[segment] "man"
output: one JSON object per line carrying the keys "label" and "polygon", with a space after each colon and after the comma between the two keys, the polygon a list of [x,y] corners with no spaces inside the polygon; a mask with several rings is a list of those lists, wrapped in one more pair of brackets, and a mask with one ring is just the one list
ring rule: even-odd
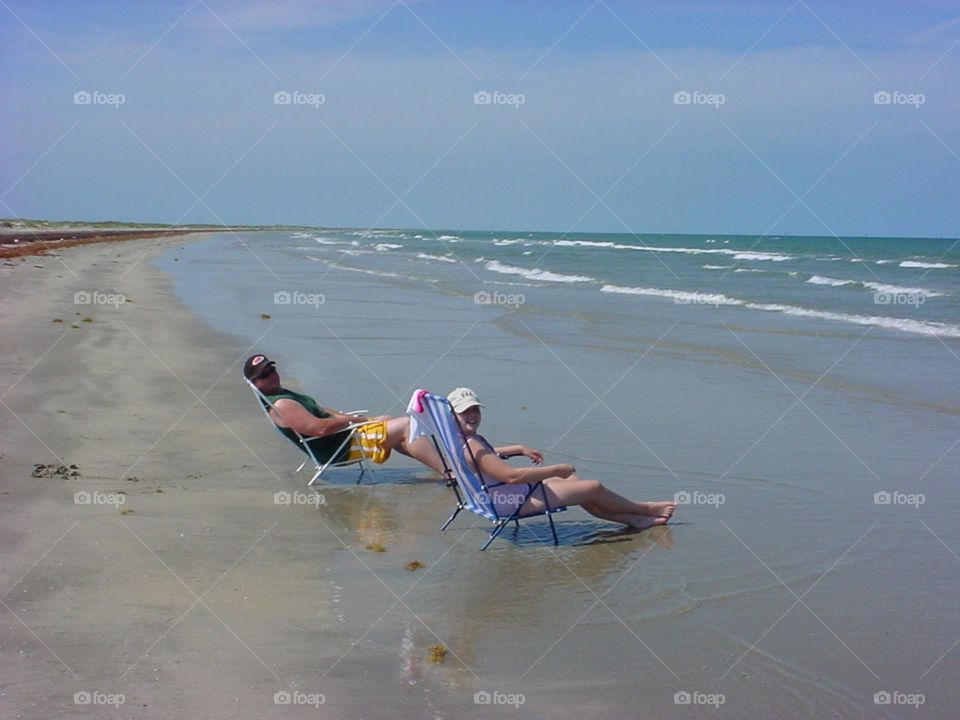
{"label": "man", "polygon": [[[271,417],[283,434],[299,445],[299,441],[295,433],[311,438],[310,447],[319,462],[324,463],[332,459],[337,462],[358,457],[362,453],[363,457],[377,464],[385,463],[393,450],[413,458],[443,475],[443,465],[434,447],[428,438],[421,438],[411,444],[407,441],[409,417],[376,416],[372,418],[347,415],[331,408],[320,406],[312,397],[283,388],[280,376],[275,363],[262,354],[255,354],[247,359],[244,365],[243,373],[272,404]],[[347,427],[361,422],[350,443],[343,445],[348,435]]]}

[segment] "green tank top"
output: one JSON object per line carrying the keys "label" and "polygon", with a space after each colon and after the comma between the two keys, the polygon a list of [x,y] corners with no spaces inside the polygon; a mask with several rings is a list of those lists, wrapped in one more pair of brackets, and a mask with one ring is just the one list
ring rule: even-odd
{"label": "green tank top", "polygon": [[[337,463],[347,455],[349,447],[344,447],[338,454],[338,450],[343,444],[348,435],[346,430],[323,437],[311,440],[307,443],[319,463],[323,464],[332,460]],[[307,395],[286,389],[282,389],[280,393],[266,396],[270,403],[274,404],[281,399],[290,399],[300,404],[312,415],[320,419],[326,419],[332,416],[320,407],[314,399]],[[306,449],[300,441],[296,432],[288,428],[277,426],[281,433],[306,453]]]}

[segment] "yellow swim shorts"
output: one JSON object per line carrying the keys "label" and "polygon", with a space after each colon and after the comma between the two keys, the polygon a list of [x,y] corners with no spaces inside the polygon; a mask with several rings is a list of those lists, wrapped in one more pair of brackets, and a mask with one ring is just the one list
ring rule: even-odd
{"label": "yellow swim shorts", "polygon": [[391,449],[386,446],[387,432],[385,421],[373,421],[356,428],[350,442],[345,461],[352,462],[361,460],[369,460],[376,464],[383,464],[390,457]]}

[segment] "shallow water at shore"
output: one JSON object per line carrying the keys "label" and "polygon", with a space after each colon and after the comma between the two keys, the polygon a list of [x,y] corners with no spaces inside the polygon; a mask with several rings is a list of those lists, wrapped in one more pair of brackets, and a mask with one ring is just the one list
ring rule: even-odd
{"label": "shallow water at shore", "polygon": [[[374,474],[374,484],[355,487],[352,473],[338,473],[322,491],[327,501],[313,527],[323,548],[333,528],[354,550],[328,548],[312,572],[329,581],[329,594],[317,598],[317,621],[332,633],[318,666],[318,688],[358,688],[356,697],[384,692],[399,706],[484,717],[472,699],[475,692],[524,693],[526,715],[573,717],[642,705],[651,712],[676,712],[675,692],[723,693],[724,705],[686,708],[703,717],[896,717],[913,709],[874,704],[876,692],[925,693],[924,717],[947,717],[958,699],[952,682],[960,661],[947,651],[960,632],[960,615],[955,606],[958,493],[956,441],[960,428],[957,340],[888,328],[646,297],[584,292],[583,283],[539,277],[475,275],[461,263],[435,261],[427,267],[384,258],[397,248],[371,249],[369,256],[327,256],[284,234],[213,235],[158,259],[185,303],[219,330],[242,336],[275,359],[296,384],[331,406],[400,414],[412,388],[474,387],[486,403],[483,432],[494,442],[524,442],[633,498],[684,499],[670,528],[629,534],[574,509],[557,517],[560,548],[548,544],[545,524],[532,521],[479,554],[484,530],[465,516],[444,534],[435,530],[452,508],[450,490],[418,479],[415,467],[401,460]],[[473,293],[496,289],[524,295],[515,305],[477,304]],[[452,654],[440,667],[423,661],[422,648],[443,641]],[[425,561],[421,576],[402,570],[396,558]],[[595,269],[563,267],[567,274],[594,275]],[[323,295],[323,302],[296,302],[297,295]],[[386,554],[362,550],[381,543]],[[484,284],[517,280],[524,285]]]}

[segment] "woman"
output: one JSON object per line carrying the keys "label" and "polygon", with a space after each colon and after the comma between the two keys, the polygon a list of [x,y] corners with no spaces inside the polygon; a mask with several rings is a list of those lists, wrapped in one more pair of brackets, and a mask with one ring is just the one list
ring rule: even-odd
{"label": "woman", "polygon": [[[596,517],[640,529],[667,523],[676,508],[676,502],[637,502],[629,500],[608,489],[596,480],[583,479],[575,474],[575,468],[568,464],[542,465],[543,453],[522,445],[512,445],[495,448],[477,432],[482,418],[482,405],[474,391],[467,388],[457,388],[447,396],[462,428],[466,442],[465,460],[484,477],[491,498],[500,516],[512,514],[518,504],[522,503],[520,516],[546,510],[540,489],[533,493],[529,492],[536,483],[542,481],[551,507],[578,505]],[[504,462],[506,458],[524,455],[540,467],[521,469]]]}

